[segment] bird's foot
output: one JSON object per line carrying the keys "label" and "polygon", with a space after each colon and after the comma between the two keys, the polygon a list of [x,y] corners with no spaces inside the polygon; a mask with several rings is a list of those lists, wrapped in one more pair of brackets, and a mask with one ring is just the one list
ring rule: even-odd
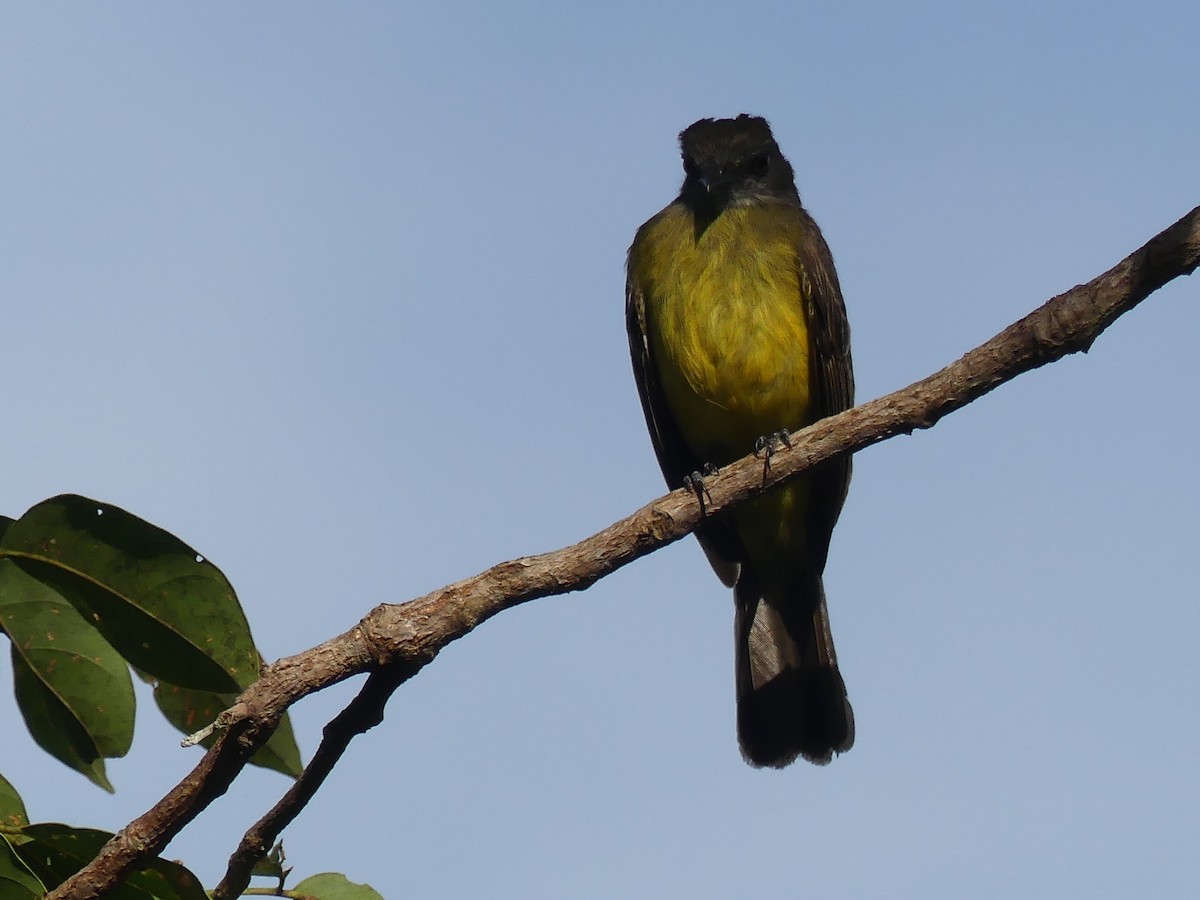
{"label": "bird's foot", "polygon": [[754,444],[754,457],[763,459],[763,481],[765,482],[770,471],[772,457],[781,445],[791,449],[790,434],[785,428],[771,434],[759,437]]}
{"label": "bird's foot", "polygon": [[706,501],[711,502],[711,496],[705,483],[705,476],[713,476],[719,473],[717,467],[711,463],[706,463],[701,471],[695,471],[683,478],[683,486],[696,495],[700,506],[701,516],[706,515]]}

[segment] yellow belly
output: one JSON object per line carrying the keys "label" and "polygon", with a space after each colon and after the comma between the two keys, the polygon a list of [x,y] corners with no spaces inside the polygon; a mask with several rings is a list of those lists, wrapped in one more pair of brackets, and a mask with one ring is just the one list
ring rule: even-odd
{"label": "yellow belly", "polygon": [[691,215],[677,207],[668,208],[648,230],[635,266],[645,295],[647,322],[657,372],[668,402],[686,441],[701,460],[721,465],[749,453],[757,437],[783,429],[796,430],[811,422],[809,339],[792,230],[800,225],[785,205],[737,207],[724,212],[697,239]]}

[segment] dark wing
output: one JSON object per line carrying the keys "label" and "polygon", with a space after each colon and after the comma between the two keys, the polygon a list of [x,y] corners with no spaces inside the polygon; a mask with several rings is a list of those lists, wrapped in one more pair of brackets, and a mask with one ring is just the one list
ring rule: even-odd
{"label": "dark wing", "polygon": [[[702,469],[708,461],[698,459],[687,444],[665,398],[652,355],[652,345],[647,328],[644,293],[634,274],[633,251],[631,247],[626,286],[626,325],[634,374],[648,430],[665,480],[672,490],[682,487],[685,477]],[[728,587],[736,582],[744,551],[733,529],[727,523],[717,520],[694,532],[718,576]]]}
{"label": "dark wing", "polygon": [[[850,347],[849,325],[832,255],[818,227],[805,210],[801,209],[802,223],[797,244],[798,262],[801,268],[800,282],[805,294],[806,312],[811,344],[811,372],[814,406],[814,421],[843,411],[853,406],[854,384]],[[809,524],[811,562],[822,572],[826,561],[830,535],[839,515],[846,496],[851,473],[851,456],[848,454],[817,467],[811,475],[812,501]]]}

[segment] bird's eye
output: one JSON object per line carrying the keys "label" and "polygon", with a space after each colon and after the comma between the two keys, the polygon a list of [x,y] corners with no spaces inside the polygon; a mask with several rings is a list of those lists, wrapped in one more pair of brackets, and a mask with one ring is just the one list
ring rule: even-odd
{"label": "bird's eye", "polygon": [[768,172],[770,164],[770,153],[763,153],[751,158],[744,166],[744,170],[748,176],[759,178],[766,176]]}

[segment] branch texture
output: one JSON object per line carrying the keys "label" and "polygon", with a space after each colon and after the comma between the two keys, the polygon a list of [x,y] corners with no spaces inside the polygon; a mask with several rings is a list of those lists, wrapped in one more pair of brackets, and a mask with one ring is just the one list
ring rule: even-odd
{"label": "branch texture", "polygon": [[704,512],[694,495],[682,490],[666,495],[583,541],[556,551],[501,563],[482,573],[403,604],[378,606],[352,629],[312,649],[276,662],[217,721],[224,733],[196,768],[159,803],[120,831],[88,865],[48,896],[52,898],[97,898],[113,888],[139,861],[160,854],[172,837],[229,787],[250,756],[269,736],[283,712],[300,698],[357,674],[400,665],[403,680],[415,674],[445,646],[503,610],[534,599],[583,589],[620,567],[692,532],[706,515],[717,515],[774,484],[840,453],[853,452],[896,435],[925,428],[1019,374],[1088,348],[1108,325],[1166,283],[1200,267],[1200,210],[1199,206],[1106,272],[1056,297],[940,371],[908,387],[819,422],[791,437],[791,449],[781,448],[771,459],[770,472],[764,475],[762,461],[750,455],[708,480]]}

